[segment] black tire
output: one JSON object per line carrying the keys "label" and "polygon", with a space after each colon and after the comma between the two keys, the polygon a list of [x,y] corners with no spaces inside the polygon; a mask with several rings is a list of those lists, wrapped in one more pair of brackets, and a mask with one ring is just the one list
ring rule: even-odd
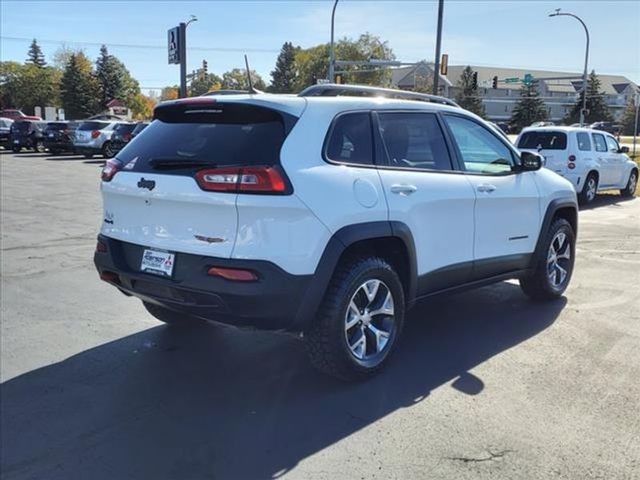
{"label": "black tire", "polygon": [[111,143],[108,141],[103,144],[102,150],[102,154],[104,158],[113,158],[115,155],[111,148]]}
{"label": "black tire", "polygon": [[20,147],[12,147],[12,151],[15,153],[20,153],[21,149]]}
{"label": "black tire", "polygon": [[83,154],[84,158],[87,159],[91,159],[93,158],[93,154],[89,153],[85,153],[87,154]]}
{"label": "black tire", "polygon": [[37,153],[44,153],[46,149],[43,141],[42,140],[38,140],[35,142],[34,149]]}
{"label": "black tire", "polygon": [[[557,299],[564,293],[571,279],[575,260],[575,234],[571,225],[567,220],[560,218],[554,220],[549,229],[544,235],[542,254],[537,260],[531,275],[520,279],[520,285],[524,293],[534,300],[540,301]],[[554,264],[550,263],[551,242],[554,242],[554,250],[558,256]],[[561,234],[565,235],[569,244],[565,247],[564,243],[560,244],[559,239]],[[557,285],[553,282],[558,279],[558,274],[561,280]],[[568,250],[569,259],[563,257]],[[562,270],[567,272],[562,280]],[[555,271],[555,277],[550,278]]]}
{"label": "black tire", "polygon": [[623,197],[630,198],[634,196],[636,191],[638,180],[638,171],[634,169],[631,172],[625,189],[620,190],[620,193]]}
{"label": "black tire", "polygon": [[[334,377],[348,381],[366,378],[378,372],[388,361],[399,341],[404,323],[405,307],[403,288],[399,276],[384,259],[375,257],[357,258],[347,262],[336,269],[312,325],[304,333],[305,346],[312,364],[320,371]],[[360,318],[365,318],[347,329],[347,319],[354,311],[349,308],[353,298],[355,304],[361,301],[366,304],[360,312],[366,317],[354,316],[350,322]],[[365,340],[362,358],[357,358],[350,348],[348,339],[350,335],[353,340],[358,335]],[[374,310],[381,309],[389,292],[391,296],[391,305],[393,314],[380,313],[369,316],[369,307],[375,304]],[[367,285],[374,285],[376,280],[380,282],[372,301],[366,297],[366,292],[361,289]],[[386,338],[385,342],[381,347],[378,343],[377,338]],[[379,332],[385,333],[385,337],[374,334],[372,327]],[[368,357],[367,352],[375,346],[375,351]]]}
{"label": "black tire", "polygon": [[144,306],[149,313],[158,320],[170,325],[184,327],[188,327],[206,323],[203,321],[195,318],[151,303],[143,302]]}
{"label": "black tire", "polygon": [[590,172],[587,176],[583,186],[582,190],[578,196],[579,203],[583,205],[587,205],[591,203],[595,200],[598,186],[598,176],[594,172]]}

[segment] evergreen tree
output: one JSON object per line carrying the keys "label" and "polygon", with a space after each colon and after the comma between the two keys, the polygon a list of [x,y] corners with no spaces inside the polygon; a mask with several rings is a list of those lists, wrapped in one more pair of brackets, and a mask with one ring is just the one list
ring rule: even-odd
{"label": "evergreen tree", "polygon": [[[621,121],[623,135],[634,135],[634,130],[636,118],[636,110],[637,106],[635,102],[633,97],[631,97],[628,102],[623,114]],[[640,119],[639,122],[638,129],[636,133],[640,133]]]}
{"label": "evergreen tree", "polygon": [[117,99],[122,101],[126,104],[134,99],[140,92],[139,83],[132,78],[129,72],[121,61],[114,56],[109,54],[106,46],[102,45],[99,56],[96,62],[96,77],[99,83],[100,89],[99,99],[102,107],[106,108],[107,103],[112,100]]}
{"label": "evergreen tree", "polygon": [[473,71],[469,65],[463,71],[457,85],[459,90],[455,101],[463,108],[482,117],[486,116],[485,108],[480,97],[477,84],[474,88],[473,81]]}
{"label": "evergreen tree", "polygon": [[71,119],[81,119],[98,113],[101,109],[99,102],[99,84],[93,73],[90,60],[81,52],[71,55],[63,73],[61,84],[61,90],[62,104],[65,111],[66,118]]}
{"label": "evergreen tree", "polygon": [[297,75],[297,71],[295,63],[295,55],[299,47],[294,47],[291,42],[285,42],[282,47],[277,59],[275,68],[271,73],[272,81],[269,90],[275,93],[292,93],[294,90],[294,83]]}
{"label": "evergreen tree", "polygon": [[26,62],[37,66],[42,67],[46,66],[46,62],[40,46],[37,43],[36,39],[34,38],[29,48],[28,53],[28,57]]}
{"label": "evergreen tree", "polygon": [[[587,86],[587,93],[586,107],[588,111],[585,117],[585,123],[588,124],[600,121],[611,121],[612,117],[604,97],[604,93],[600,91],[600,82],[595,72],[596,71],[592,71],[589,76]],[[584,96],[584,88],[580,94],[578,100],[574,106],[564,119],[565,124],[570,124],[578,122],[580,118],[580,111],[582,107]]]}
{"label": "evergreen tree", "polygon": [[545,121],[548,117],[548,112],[543,100],[540,97],[536,82],[532,82],[527,85],[523,84],[520,91],[520,98],[514,107],[510,121],[510,125],[515,131],[519,131],[523,128],[529,126],[533,123],[539,121]]}

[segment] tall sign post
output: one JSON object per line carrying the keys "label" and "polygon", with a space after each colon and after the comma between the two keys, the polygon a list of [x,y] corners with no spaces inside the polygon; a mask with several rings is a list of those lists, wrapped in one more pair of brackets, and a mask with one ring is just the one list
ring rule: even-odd
{"label": "tall sign post", "polygon": [[187,85],[186,62],[186,27],[192,22],[198,20],[193,14],[188,22],[181,22],[178,26],[168,30],[168,64],[180,64],[180,86],[179,97],[184,99],[187,95]]}

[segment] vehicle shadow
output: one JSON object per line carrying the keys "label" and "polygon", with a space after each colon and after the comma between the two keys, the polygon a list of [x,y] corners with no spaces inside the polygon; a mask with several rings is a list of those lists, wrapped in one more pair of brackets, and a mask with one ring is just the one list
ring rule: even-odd
{"label": "vehicle shadow", "polygon": [[90,479],[140,478],[156,479],[253,478],[273,478],[295,468],[299,462],[399,409],[409,408],[428,398],[431,391],[448,383],[464,395],[481,395],[484,382],[469,372],[473,368],[543,331],[553,323],[566,303],[564,299],[540,305],[527,300],[516,285],[503,283],[471,292],[424,302],[411,312],[402,343],[391,363],[381,374],[365,382],[349,384],[336,381],[315,372],[305,358],[301,342],[290,336],[258,332],[243,332],[219,326],[186,330],[160,326],[82,352],[61,362],[16,377],[2,384],[2,451],[1,468],[5,478]]}
{"label": "vehicle shadow", "polygon": [[632,201],[637,197],[624,197],[616,193],[605,193],[603,194],[598,194],[594,200],[590,204],[586,205],[580,205],[579,209],[582,211],[585,210],[589,210],[609,205],[619,205],[627,202]]}

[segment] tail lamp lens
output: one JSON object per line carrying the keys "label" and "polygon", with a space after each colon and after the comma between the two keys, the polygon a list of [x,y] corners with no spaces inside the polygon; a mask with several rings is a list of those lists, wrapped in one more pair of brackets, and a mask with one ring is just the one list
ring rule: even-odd
{"label": "tail lamp lens", "polygon": [[227,280],[245,282],[249,282],[258,280],[256,273],[250,270],[228,268],[218,267],[212,267],[207,271],[208,275],[221,277]]}
{"label": "tail lamp lens", "polygon": [[570,155],[568,158],[569,162],[575,162],[576,160],[576,159],[575,155]]}
{"label": "tail lamp lens", "polygon": [[100,131],[96,130],[93,130],[91,134],[91,138],[94,139],[98,138],[100,135]]}
{"label": "tail lamp lens", "polygon": [[101,177],[102,181],[107,182],[111,181],[118,171],[122,170],[122,163],[115,159],[109,159],[106,163],[102,170]]}
{"label": "tail lamp lens", "polygon": [[196,173],[196,179],[201,188],[208,191],[247,193],[259,193],[282,194],[286,193],[287,185],[284,177],[276,167],[242,167],[211,169],[202,170]]}

